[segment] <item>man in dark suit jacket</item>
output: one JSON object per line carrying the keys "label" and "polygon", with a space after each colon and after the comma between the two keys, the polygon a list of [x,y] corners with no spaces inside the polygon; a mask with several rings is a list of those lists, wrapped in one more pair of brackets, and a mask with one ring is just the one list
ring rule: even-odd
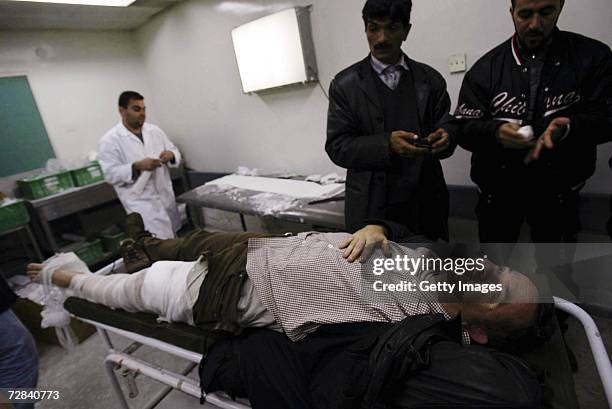
{"label": "man in dark suit jacket", "polygon": [[439,160],[452,154],[455,147],[450,111],[450,101],[443,77],[431,67],[408,58],[400,49],[410,30],[411,0],[368,0],[362,11],[371,53],[368,57],[339,73],[331,83],[327,130],[326,151],[334,163],[347,169],[345,220],[347,231],[355,231],[365,226],[368,219],[387,219],[403,224],[414,233],[421,234],[433,240],[448,239],[448,192]]}

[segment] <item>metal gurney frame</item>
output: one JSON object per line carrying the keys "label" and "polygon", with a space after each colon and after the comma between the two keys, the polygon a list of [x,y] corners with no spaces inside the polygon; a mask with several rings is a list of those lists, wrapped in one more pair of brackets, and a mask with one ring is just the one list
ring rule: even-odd
{"label": "metal gurney frame", "polygon": [[[81,318],[75,315],[77,319],[95,326],[108,349],[108,353],[105,359],[105,370],[109,379],[114,392],[122,409],[130,409],[127,399],[119,383],[119,377],[115,371],[121,369],[131,392],[135,389],[134,374],[140,374],[166,385],[144,405],[142,409],[155,408],[174,388],[198,399],[202,396],[199,382],[185,376],[199,364],[202,358],[201,354],[155,339],[89,319]],[[145,345],[189,361],[189,363],[179,374],[130,355],[143,345]],[[205,394],[206,402],[221,409],[248,409],[251,407],[235,401],[221,394]],[[94,273],[98,275],[105,275],[124,272],[123,260],[120,259]],[[116,349],[110,338],[109,333],[117,334],[134,342],[122,351]]]}
{"label": "metal gurney frame", "polygon": [[[134,378],[128,374],[141,374],[166,385],[142,408],[155,408],[174,388],[197,398],[201,398],[201,390],[198,382],[184,376],[200,363],[202,355],[198,353],[152,338],[118,328],[90,319],[81,318],[76,315],[78,319],[95,326],[108,348],[108,353],[105,360],[105,369],[118,400],[122,409],[130,409],[126,397],[119,384],[118,377],[115,370],[120,368],[124,369],[130,390],[134,385]],[[571,315],[581,323],[585,331],[603,387],[608,404],[612,407],[612,364],[607,353],[597,326],[589,314],[576,305],[558,297],[554,297],[555,307]],[[180,374],[170,371],[130,355],[142,345],[149,346],[189,361],[189,365]],[[208,394],[205,401],[221,409],[247,409],[251,407],[235,401],[221,394]],[[116,350],[109,336],[109,332],[125,337],[134,342],[122,351]],[[123,271],[123,263],[121,259],[103,268],[94,274],[102,275]]]}

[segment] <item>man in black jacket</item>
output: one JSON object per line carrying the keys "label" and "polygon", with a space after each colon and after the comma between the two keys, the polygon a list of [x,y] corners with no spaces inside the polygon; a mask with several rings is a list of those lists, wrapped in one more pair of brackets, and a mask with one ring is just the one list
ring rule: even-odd
{"label": "man in black jacket", "polygon": [[[612,97],[612,55],[609,47],[598,41],[573,33],[561,31],[555,26],[564,5],[564,0],[513,0],[510,10],[516,31],[512,37],[482,57],[465,76],[455,116],[462,122],[458,144],[472,152],[471,177],[480,189],[480,198],[476,211],[478,217],[480,241],[490,243],[516,243],[523,220],[530,226],[532,241],[538,243],[574,243],[579,229],[579,192],[595,169],[597,145],[612,140]],[[543,252],[536,250],[538,265],[546,264]]]}
{"label": "man in black jacket", "polygon": [[403,224],[413,232],[434,239],[448,239],[448,193],[439,159],[450,156],[454,149],[453,130],[450,124],[450,100],[446,90],[446,83],[440,74],[430,67],[410,59],[400,49],[410,30],[411,0],[367,0],[362,12],[371,53],[368,57],[337,74],[330,86],[330,99],[328,115],[326,151],[335,164],[348,169],[346,187],[345,222],[347,231],[355,231],[363,227],[372,219],[387,219]]}

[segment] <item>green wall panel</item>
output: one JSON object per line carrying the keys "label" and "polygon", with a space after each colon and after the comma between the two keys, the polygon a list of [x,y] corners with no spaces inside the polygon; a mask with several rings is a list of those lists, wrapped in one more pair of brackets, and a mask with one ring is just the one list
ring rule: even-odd
{"label": "green wall panel", "polygon": [[0,77],[0,177],[9,176],[45,166],[47,160],[55,156],[29,85],[27,77],[23,76]]}

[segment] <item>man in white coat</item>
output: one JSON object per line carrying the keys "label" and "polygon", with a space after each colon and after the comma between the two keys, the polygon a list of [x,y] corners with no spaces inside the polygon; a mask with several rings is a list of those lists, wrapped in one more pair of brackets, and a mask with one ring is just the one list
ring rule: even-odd
{"label": "man in white coat", "polygon": [[143,95],[132,91],[124,91],[119,98],[119,112],[122,120],[104,135],[98,143],[98,159],[107,182],[112,184],[127,214],[136,212],[142,215],[146,229],[161,239],[173,238],[180,227],[180,221],[168,167],[178,167],[181,160],[180,152],[159,127],[145,122],[146,114]]}

